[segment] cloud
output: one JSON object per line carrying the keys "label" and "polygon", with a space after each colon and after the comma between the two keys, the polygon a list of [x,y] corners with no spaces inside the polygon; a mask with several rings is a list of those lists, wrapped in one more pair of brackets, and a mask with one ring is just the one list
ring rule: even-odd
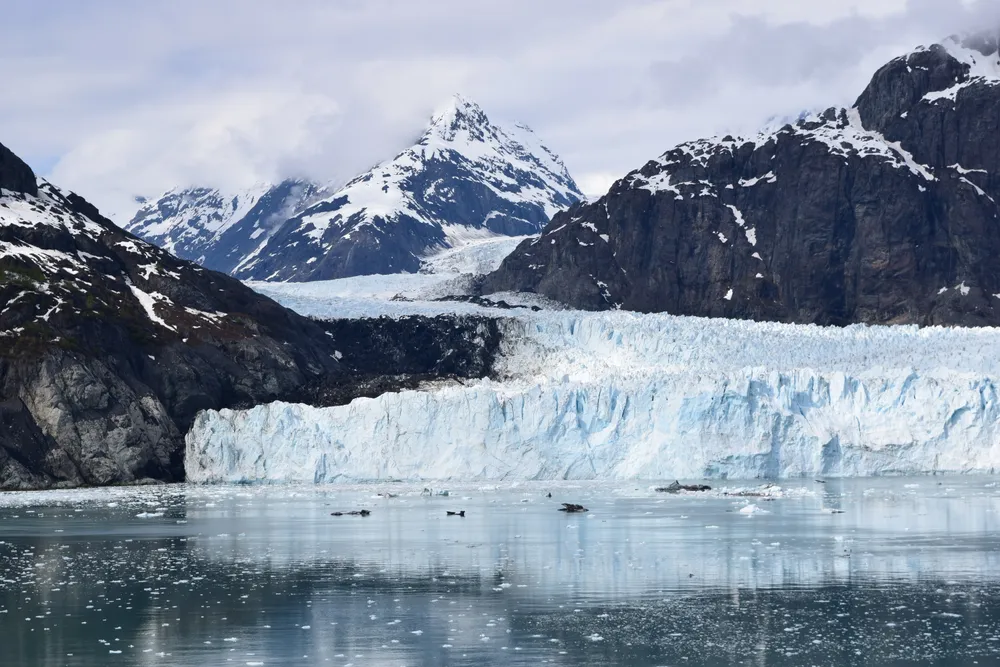
{"label": "cloud", "polygon": [[204,184],[230,188],[294,174],[341,181],[393,154],[417,137],[431,111],[454,91],[478,99],[492,117],[526,121],[562,156],[583,188],[595,192],[679,142],[710,134],[751,131],[771,117],[853,102],[877,67],[893,56],[965,28],[1000,24],[998,3],[970,0],[846,0],[834,4],[785,0],[525,0],[302,0],[283,5],[263,0],[148,0],[142,3],[8,0],[0,33],[5,95],[0,100],[0,139],[59,183],[77,190],[120,218],[128,214],[132,195],[154,195],[174,185]]}

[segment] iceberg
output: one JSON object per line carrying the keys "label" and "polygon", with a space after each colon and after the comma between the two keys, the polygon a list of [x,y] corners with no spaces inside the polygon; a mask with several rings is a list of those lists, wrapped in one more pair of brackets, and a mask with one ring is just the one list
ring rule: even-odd
{"label": "iceberg", "polygon": [[697,478],[780,478],[806,475],[855,476],[941,472],[992,472],[1000,466],[1000,406],[997,395],[1000,360],[1000,330],[854,326],[843,329],[624,313],[524,312],[503,320],[505,348],[492,380],[389,394],[327,409],[278,402],[248,409],[201,412],[187,437],[186,468],[189,482],[365,482],[381,480],[606,480]]}

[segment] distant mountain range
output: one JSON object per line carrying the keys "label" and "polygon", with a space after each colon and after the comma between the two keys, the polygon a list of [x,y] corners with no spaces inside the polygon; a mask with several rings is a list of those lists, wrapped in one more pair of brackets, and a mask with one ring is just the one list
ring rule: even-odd
{"label": "distant mountain range", "polygon": [[893,60],[879,70],[851,109],[834,109],[798,119],[745,139],[731,136],[684,143],[619,180],[603,198],[556,215],[540,238],[523,242],[485,282],[485,291],[531,291],[582,309],[623,309],[684,315],[838,325],[854,323],[1000,325],[1000,57],[997,31],[972,37],[952,38]]}
{"label": "distant mountain range", "polygon": [[493,235],[519,236],[538,232],[555,214],[581,200],[583,195],[559,158],[525,125],[496,125],[476,103],[455,95],[445,110],[434,116],[418,143],[339,188],[294,179],[275,185],[262,185],[240,193],[225,193],[207,187],[173,190],[154,201],[146,202],[125,229],[180,256],[243,279],[309,281],[381,273],[416,272],[427,254]]}

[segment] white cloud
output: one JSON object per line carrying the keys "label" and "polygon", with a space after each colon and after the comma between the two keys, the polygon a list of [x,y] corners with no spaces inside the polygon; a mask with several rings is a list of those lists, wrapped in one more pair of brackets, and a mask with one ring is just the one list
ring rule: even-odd
{"label": "white cloud", "polygon": [[283,171],[296,171],[311,159],[319,159],[315,152],[342,126],[343,114],[335,99],[290,88],[251,89],[244,88],[231,91],[213,91],[169,104],[148,105],[133,109],[121,122],[121,126],[97,131],[70,148],[52,170],[51,179],[84,193],[101,192],[101,204],[113,215],[128,212],[130,200],[137,193],[157,193],[171,184],[197,183],[222,188],[235,188],[280,177]]}
{"label": "white cloud", "polygon": [[615,181],[619,180],[622,175],[614,172],[588,172],[577,175],[575,179],[581,191],[589,198],[598,198],[608,191]]}
{"label": "white cloud", "polygon": [[300,0],[289,6],[262,0],[148,0],[142,3],[8,0],[0,30],[0,56],[5,62],[4,96],[0,99],[0,140],[65,186],[74,188],[112,212],[124,211],[132,194],[154,195],[172,186],[202,183],[229,187],[301,173],[332,179],[344,179],[391,155],[417,136],[429,112],[454,91],[480,100],[491,116],[527,121],[565,161],[587,191],[593,193],[679,142],[708,134],[751,131],[770,116],[853,102],[875,69],[890,57],[963,28],[1000,20],[996,3],[971,0],[847,0],[838,3],[768,0],[483,0],[471,4],[464,0]]}

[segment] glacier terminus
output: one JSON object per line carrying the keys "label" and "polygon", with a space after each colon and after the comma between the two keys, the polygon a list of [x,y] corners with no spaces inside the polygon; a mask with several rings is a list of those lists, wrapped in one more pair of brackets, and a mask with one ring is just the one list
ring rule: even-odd
{"label": "glacier terminus", "polygon": [[1000,466],[1000,405],[997,394],[1000,365],[1000,330],[855,326],[836,328],[623,313],[556,312],[519,313],[503,320],[505,348],[493,378],[464,384],[441,384],[323,409],[278,402],[247,409],[202,412],[187,436],[186,474],[192,482],[359,482],[397,480],[595,480],[794,477],[806,475],[853,476],[940,472],[991,472]]}

